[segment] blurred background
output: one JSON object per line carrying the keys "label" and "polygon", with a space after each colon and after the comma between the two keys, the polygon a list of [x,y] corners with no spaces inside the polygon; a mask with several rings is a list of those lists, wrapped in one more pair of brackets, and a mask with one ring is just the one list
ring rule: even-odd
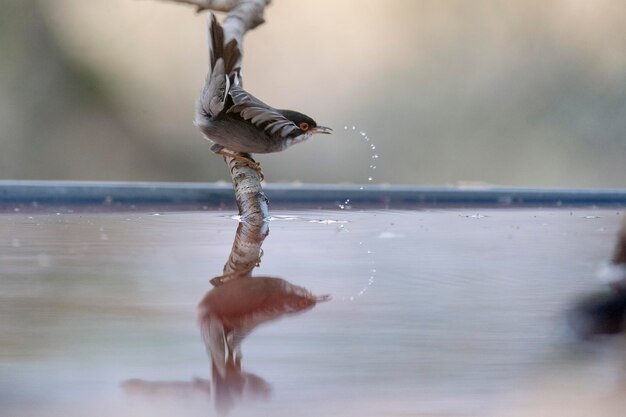
{"label": "blurred background", "polygon": [[[342,128],[347,125],[367,132],[380,154],[374,182],[441,185],[471,182],[519,186],[580,187],[626,187],[626,3],[609,0],[525,0],[502,2],[475,0],[274,0],[266,12],[266,23],[246,36],[244,67],[245,88],[274,107],[298,109],[338,132],[332,136],[319,136],[284,153],[259,157],[268,181],[348,183],[368,182],[371,151],[358,134]],[[3,0],[0,25],[0,179],[208,181],[228,180],[228,173],[221,158],[211,154],[208,144],[193,125],[194,104],[207,70],[205,16],[195,14],[191,6],[155,0]]]}

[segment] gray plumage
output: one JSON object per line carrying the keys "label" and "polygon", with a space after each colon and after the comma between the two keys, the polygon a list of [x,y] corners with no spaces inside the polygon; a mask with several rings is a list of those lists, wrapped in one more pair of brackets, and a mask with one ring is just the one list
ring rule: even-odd
{"label": "gray plumage", "polygon": [[197,105],[195,123],[207,139],[215,143],[212,150],[219,151],[225,148],[231,151],[247,153],[268,153],[281,151],[292,145],[306,140],[314,133],[330,133],[331,129],[318,125],[313,119],[301,113],[288,110],[278,110],[266,104],[245,91],[242,86],[240,62],[241,52],[234,38],[224,45],[224,31],[212,13],[209,18],[210,68]]}

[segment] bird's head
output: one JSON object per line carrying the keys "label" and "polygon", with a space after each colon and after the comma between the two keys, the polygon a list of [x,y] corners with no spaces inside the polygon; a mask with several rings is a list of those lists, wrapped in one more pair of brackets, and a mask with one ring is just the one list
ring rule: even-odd
{"label": "bird's head", "polygon": [[307,137],[317,133],[324,134],[332,134],[332,129],[328,127],[323,126],[319,126],[313,119],[301,113],[295,111],[287,110],[280,110],[279,112],[286,118],[292,122],[297,126],[299,130],[296,135],[297,136],[306,135]]}

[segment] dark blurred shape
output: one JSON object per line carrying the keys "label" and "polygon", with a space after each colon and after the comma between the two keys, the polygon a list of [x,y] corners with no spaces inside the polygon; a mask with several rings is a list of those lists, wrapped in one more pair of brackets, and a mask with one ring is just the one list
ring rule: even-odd
{"label": "dark blurred shape", "polygon": [[613,291],[594,294],[588,296],[579,302],[569,314],[568,321],[570,326],[581,339],[590,340],[605,335],[614,335],[624,331],[624,321],[626,310],[626,292],[622,291]]}
{"label": "dark blurred shape", "polygon": [[[626,266],[626,217],[624,223],[618,237],[617,243],[615,249],[612,260],[613,264],[617,265]],[[626,279],[626,277],[623,278]]]}
{"label": "dark blurred shape", "polygon": [[611,262],[599,271],[599,278],[605,282],[610,289],[605,292],[591,295],[581,300],[575,308],[569,314],[569,324],[582,339],[591,339],[597,336],[623,333],[626,310],[626,219],[619,233]]}

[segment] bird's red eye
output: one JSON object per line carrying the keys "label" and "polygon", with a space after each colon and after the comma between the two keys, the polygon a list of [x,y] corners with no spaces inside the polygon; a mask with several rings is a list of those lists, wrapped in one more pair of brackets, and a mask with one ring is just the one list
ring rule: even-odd
{"label": "bird's red eye", "polygon": [[304,122],[301,122],[299,126],[302,131],[306,131],[310,128],[309,127],[308,123]]}

